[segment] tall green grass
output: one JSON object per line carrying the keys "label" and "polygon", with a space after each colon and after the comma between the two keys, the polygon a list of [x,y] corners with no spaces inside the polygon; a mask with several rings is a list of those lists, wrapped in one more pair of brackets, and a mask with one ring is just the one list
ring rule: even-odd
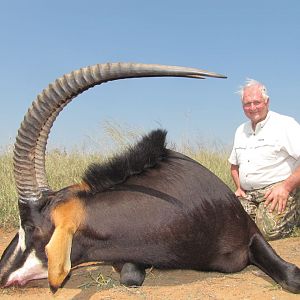
{"label": "tall green grass", "polygon": [[13,166],[12,153],[9,149],[0,154],[0,227],[14,227],[17,225],[18,221],[17,195],[16,189],[14,184],[13,171]]}
{"label": "tall green grass", "polygon": [[[46,153],[46,168],[49,184],[54,191],[72,184],[80,182],[81,177],[88,165],[94,162],[103,162],[112,154],[111,150],[107,155],[96,153],[88,153],[77,151],[71,151],[67,152],[56,149]],[[14,228],[18,226],[19,221],[18,217],[17,196],[13,175],[12,149],[0,152],[0,227],[9,228]],[[176,149],[193,158],[201,163],[213,172],[219,177],[228,185],[233,189],[233,184],[230,176],[229,165],[227,161],[228,153],[224,150],[218,151],[197,146],[192,147],[185,145],[175,146]],[[109,134],[115,142],[117,152],[121,151],[127,146],[129,142],[135,141],[141,132],[135,134],[131,131],[121,132],[121,128],[109,126]]]}

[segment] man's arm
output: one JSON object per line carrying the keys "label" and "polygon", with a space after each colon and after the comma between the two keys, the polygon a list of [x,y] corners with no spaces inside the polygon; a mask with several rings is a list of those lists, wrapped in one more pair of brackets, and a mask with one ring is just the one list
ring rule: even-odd
{"label": "man's arm", "polygon": [[278,204],[278,208],[277,209],[278,213],[280,213],[284,211],[286,207],[287,200],[289,196],[290,193],[298,187],[300,186],[300,165],[287,179],[277,185],[273,186],[271,189],[266,192],[265,196],[264,196],[266,200],[264,204],[266,208],[269,204],[269,211],[272,212]]}
{"label": "man's arm", "polygon": [[239,166],[237,165],[231,164],[231,175],[235,184],[235,185],[237,189],[235,193],[236,196],[239,197],[246,197],[246,195],[243,189],[241,188],[239,176]]}

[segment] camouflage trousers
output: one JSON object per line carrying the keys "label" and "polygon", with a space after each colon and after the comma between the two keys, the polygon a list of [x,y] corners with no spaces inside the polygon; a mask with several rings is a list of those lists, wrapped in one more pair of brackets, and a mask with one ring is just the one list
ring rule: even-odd
{"label": "camouflage trousers", "polygon": [[278,214],[277,207],[272,211],[274,212],[269,212],[268,207],[264,208],[264,203],[265,201],[264,196],[267,190],[271,188],[274,184],[268,186],[264,188],[251,191],[246,191],[246,198],[238,197],[241,203],[245,210],[255,222],[262,233],[267,240],[273,240],[283,238],[288,236],[291,234],[295,227],[300,226],[300,188],[296,189],[293,193],[291,193],[287,201],[286,208],[282,213]]}

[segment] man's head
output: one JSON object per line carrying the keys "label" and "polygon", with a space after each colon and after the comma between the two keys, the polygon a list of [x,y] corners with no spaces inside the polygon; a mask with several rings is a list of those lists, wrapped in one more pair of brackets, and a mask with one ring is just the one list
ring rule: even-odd
{"label": "man's head", "polygon": [[269,109],[269,96],[267,95],[267,91],[264,85],[252,79],[247,81],[245,85],[241,88],[240,93],[244,112],[247,117],[251,120],[252,126],[254,129],[258,122],[263,121],[266,117],[268,113]]}

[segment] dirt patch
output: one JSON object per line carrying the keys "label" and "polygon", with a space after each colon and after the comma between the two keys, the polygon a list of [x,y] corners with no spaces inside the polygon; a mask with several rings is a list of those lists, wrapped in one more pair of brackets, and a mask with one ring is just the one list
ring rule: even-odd
{"label": "dirt patch", "polygon": [[[16,288],[0,289],[0,299],[16,299],[18,298],[31,300],[58,299],[104,299],[108,300],[115,299],[121,300],[126,299],[145,299],[147,300],[162,299],[166,300],[171,299],[241,299],[270,299],[274,300],[279,299],[300,299],[299,295],[295,295],[282,290],[272,279],[253,266],[248,267],[241,272],[233,274],[224,274],[212,272],[200,272],[184,270],[165,271],[149,270],[143,286],[139,288],[125,288],[118,283],[119,275],[113,271],[110,266],[90,265],[72,270],[71,275],[65,286],[54,295],[49,291],[47,280],[42,280],[30,282],[24,288]],[[278,254],[288,261],[300,266],[300,237],[271,242],[271,244]],[[15,232],[6,232],[0,231],[0,253],[2,253],[10,241]]]}

